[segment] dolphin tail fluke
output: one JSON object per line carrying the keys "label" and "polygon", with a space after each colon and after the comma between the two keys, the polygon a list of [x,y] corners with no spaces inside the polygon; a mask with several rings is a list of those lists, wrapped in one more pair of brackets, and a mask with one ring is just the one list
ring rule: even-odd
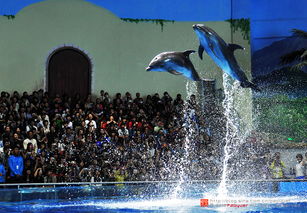
{"label": "dolphin tail fluke", "polygon": [[199,76],[197,72],[195,71],[196,70],[192,71],[191,75],[187,76],[185,76],[192,80],[195,81],[201,81],[202,80]]}
{"label": "dolphin tail fluke", "polygon": [[194,80],[195,81],[201,81],[202,80],[199,75],[197,71],[195,69],[194,72],[192,72]]}
{"label": "dolphin tail fluke", "polygon": [[257,85],[251,82],[247,81],[245,82],[241,82],[241,86],[244,88],[250,88],[254,90],[255,91],[260,92],[261,91]]}
{"label": "dolphin tail fluke", "polygon": [[199,77],[198,77],[193,80],[195,81],[199,81],[203,80]]}

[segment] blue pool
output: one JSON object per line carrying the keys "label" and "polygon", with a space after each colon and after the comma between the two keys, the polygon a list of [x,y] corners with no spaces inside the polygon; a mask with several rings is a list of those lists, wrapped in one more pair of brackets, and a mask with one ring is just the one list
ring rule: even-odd
{"label": "blue pool", "polygon": [[[22,186],[16,187],[8,186],[0,189],[0,212],[147,212],[254,212],[306,212],[307,208],[307,182],[241,182],[230,185],[230,196],[220,197],[215,193],[217,187],[217,183],[197,182],[181,184],[178,191],[178,183],[166,182],[150,182],[152,183],[104,184],[65,185],[29,186]],[[200,206],[200,199],[208,199],[209,203],[208,206]]]}

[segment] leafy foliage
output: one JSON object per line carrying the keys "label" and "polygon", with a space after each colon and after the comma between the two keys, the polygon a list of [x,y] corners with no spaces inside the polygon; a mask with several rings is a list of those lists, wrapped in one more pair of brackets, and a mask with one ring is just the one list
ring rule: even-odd
{"label": "leafy foliage", "polygon": [[295,29],[291,30],[291,31],[294,36],[297,36],[307,39],[307,32],[302,30],[296,29]]}
{"label": "leafy foliage", "polygon": [[122,18],[120,19],[126,22],[136,23],[143,22],[151,22],[157,24],[159,24],[161,27],[161,31],[163,31],[164,23],[169,22],[174,23],[174,20],[170,20],[158,19],[138,19],[126,18]]}
{"label": "leafy foliage", "polygon": [[[295,63],[294,65],[290,66],[290,69],[293,70],[302,70],[307,64],[307,51],[306,47],[303,47],[299,50],[294,51],[282,56],[280,60],[281,60],[281,64],[290,64]],[[302,38],[307,39],[307,32],[302,30],[297,29],[293,29],[292,31],[292,35],[295,36],[301,37]]]}
{"label": "leafy foliage", "polygon": [[8,18],[6,19],[14,19],[15,17],[15,15],[2,15]]}
{"label": "leafy foliage", "polygon": [[257,118],[259,126],[258,127],[260,131],[279,134],[294,138],[298,141],[306,140],[307,136],[307,97],[296,99],[291,99],[286,96],[277,96],[273,98],[257,98],[254,102],[257,107],[259,111],[259,115]]}
{"label": "leafy foliage", "polygon": [[239,30],[239,28],[243,37],[243,39],[248,40],[250,43],[250,20],[248,19],[243,18],[239,19],[233,19],[225,20],[231,24],[231,28],[233,33]]}

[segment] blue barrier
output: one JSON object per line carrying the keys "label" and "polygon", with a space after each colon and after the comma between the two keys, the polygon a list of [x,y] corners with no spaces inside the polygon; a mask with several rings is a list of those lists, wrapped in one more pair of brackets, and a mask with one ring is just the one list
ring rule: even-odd
{"label": "blue barrier", "polygon": [[279,191],[282,192],[307,192],[307,182],[280,182],[279,185]]}

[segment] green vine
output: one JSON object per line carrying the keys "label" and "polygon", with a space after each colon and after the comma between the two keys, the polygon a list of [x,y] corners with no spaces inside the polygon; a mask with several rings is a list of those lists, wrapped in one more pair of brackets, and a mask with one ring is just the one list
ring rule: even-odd
{"label": "green vine", "polygon": [[15,15],[2,15],[8,18],[6,19],[14,19],[15,17]]}
{"label": "green vine", "polygon": [[126,22],[136,23],[143,22],[149,22],[153,23],[158,24],[161,26],[161,31],[163,31],[163,28],[165,23],[170,22],[174,23],[174,20],[170,20],[158,19],[138,19],[126,18],[122,18],[120,19]]}
{"label": "green vine", "polygon": [[231,28],[233,33],[239,30],[240,29],[242,35],[244,40],[248,40],[249,43],[250,41],[250,21],[251,20],[242,18],[240,19],[233,19],[225,20],[231,24]]}

